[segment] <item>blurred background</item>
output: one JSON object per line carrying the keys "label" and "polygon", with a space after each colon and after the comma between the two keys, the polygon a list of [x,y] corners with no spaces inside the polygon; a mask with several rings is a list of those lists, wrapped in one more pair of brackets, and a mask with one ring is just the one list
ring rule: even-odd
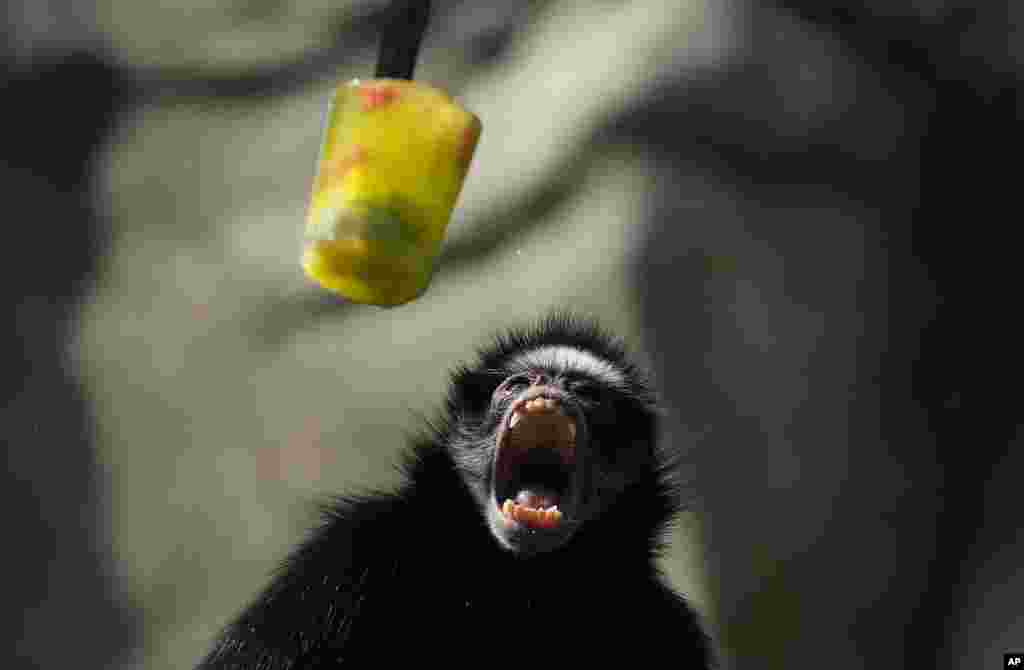
{"label": "blurred background", "polygon": [[0,488],[10,531],[1,667],[189,668],[315,519],[315,502],[332,493],[393,484],[397,449],[440,408],[447,372],[495,332],[565,306],[597,317],[625,337],[658,379],[670,411],[666,438],[684,454],[691,506],[675,529],[663,568],[706,619],[728,667],[901,667],[982,668],[1024,645],[1024,515],[1020,501],[1016,255],[1010,237],[1019,217],[1012,137],[1018,125],[1022,64],[1019,5],[926,0],[842,2],[710,0],[436,2],[415,76],[448,90],[483,120],[484,132],[449,231],[439,271],[425,296],[397,310],[345,305],[307,283],[299,266],[301,233],[327,95],[338,82],[372,74],[385,3],[312,0],[13,0],[0,9],[1,182],[7,206],[1,299],[8,316],[3,333],[0,422],[8,463]]}

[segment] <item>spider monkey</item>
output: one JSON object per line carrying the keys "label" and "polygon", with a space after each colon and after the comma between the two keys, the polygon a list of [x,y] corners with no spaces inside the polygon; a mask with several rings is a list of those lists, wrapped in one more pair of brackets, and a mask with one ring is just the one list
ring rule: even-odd
{"label": "spider monkey", "polygon": [[448,667],[627,661],[644,663],[648,652],[670,650],[676,668],[704,669],[712,664],[709,644],[695,612],[665,582],[655,565],[664,528],[678,508],[668,461],[656,443],[656,400],[642,372],[628,360],[623,345],[590,321],[558,313],[532,327],[505,333],[480,352],[476,363],[454,371],[442,422],[408,448],[403,464],[404,482],[395,491],[340,498],[326,510],[322,524],[293,552],[264,591],[226,628],[199,670],[291,670],[335,667],[346,664],[440,663]]}

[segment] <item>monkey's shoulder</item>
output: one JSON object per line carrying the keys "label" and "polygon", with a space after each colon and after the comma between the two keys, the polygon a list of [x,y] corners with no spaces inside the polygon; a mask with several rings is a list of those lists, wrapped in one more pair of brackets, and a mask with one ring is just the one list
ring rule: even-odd
{"label": "monkey's shoulder", "polygon": [[388,561],[399,553],[398,542],[406,518],[407,500],[401,495],[375,495],[339,498],[322,508],[322,520],[279,566],[266,586],[235,619],[227,625],[211,652],[198,667],[203,670],[238,670],[257,667],[273,670],[295,667],[303,662],[314,668],[320,665],[310,660],[343,648],[361,614],[372,579],[379,584],[377,574]]}

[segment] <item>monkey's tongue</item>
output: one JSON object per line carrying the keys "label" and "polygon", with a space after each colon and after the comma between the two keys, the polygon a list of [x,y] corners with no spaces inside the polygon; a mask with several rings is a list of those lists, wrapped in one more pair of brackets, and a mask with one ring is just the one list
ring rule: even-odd
{"label": "monkey's tongue", "polygon": [[538,509],[544,509],[559,505],[560,497],[558,493],[552,490],[540,487],[521,488],[516,495],[515,502],[523,506]]}

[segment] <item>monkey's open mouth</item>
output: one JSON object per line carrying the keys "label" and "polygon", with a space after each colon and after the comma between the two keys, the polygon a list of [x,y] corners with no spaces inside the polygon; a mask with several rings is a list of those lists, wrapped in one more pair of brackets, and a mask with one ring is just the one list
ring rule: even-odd
{"label": "monkey's open mouth", "polygon": [[548,397],[536,397],[531,399],[517,401],[507,416],[494,463],[494,489],[497,505],[508,528],[524,527],[533,530],[556,529],[562,524],[570,504],[576,459],[576,421],[565,413],[560,402]]}

